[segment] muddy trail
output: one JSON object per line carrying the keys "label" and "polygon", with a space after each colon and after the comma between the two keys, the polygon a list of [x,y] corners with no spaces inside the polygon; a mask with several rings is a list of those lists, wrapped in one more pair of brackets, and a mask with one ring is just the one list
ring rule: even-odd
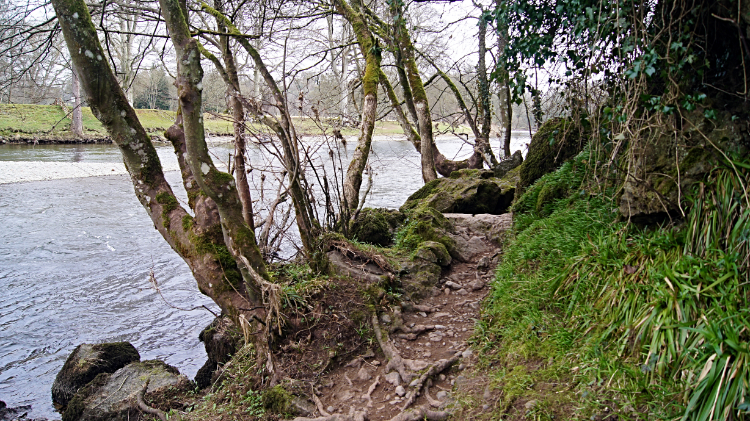
{"label": "muddy trail", "polygon": [[424,299],[391,306],[370,317],[377,343],[319,377],[310,396],[315,403],[316,410],[314,416],[298,417],[296,421],[352,420],[391,421],[445,419],[448,415],[446,408],[452,402],[451,393],[455,384],[463,380],[462,371],[472,366],[476,358],[466,341],[472,336],[475,323],[479,316],[481,302],[488,293],[492,272],[499,258],[498,234],[511,227],[511,218],[509,214],[499,216],[446,214],[455,226],[455,237],[463,254],[462,259],[454,259],[450,265],[443,268],[438,283],[426,295]]}

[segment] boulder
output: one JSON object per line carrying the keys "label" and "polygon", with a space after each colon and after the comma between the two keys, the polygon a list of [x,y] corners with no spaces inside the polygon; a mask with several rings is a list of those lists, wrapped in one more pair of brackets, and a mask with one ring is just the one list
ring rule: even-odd
{"label": "boulder", "polygon": [[414,258],[420,258],[427,261],[438,264],[441,266],[450,266],[452,259],[445,246],[441,243],[433,241],[426,241],[421,243],[414,254]]}
{"label": "boulder", "polygon": [[507,173],[516,168],[520,166],[523,162],[523,157],[521,151],[516,151],[511,157],[500,162],[492,168],[493,173],[495,178],[503,178]]}
{"label": "boulder", "polygon": [[543,124],[532,138],[526,158],[520,167],[518,187],[520,191],[524,190],[545,174],[549,173],[558,168],[566,161],[578,154],[585,145],[583,137],[575,126],[568,120],[561,118],[553,118]]}
{"label": "boulder", "polygon": [[404,214],[396,210],[381,208],[378,209],[366,208],[361,210],[352,222],[349,231],[349,237],[359,241],[385,247],[392,244],[394,232],[398,226],[402,223],[405,218]]}
{"label": "boulder", "polygon": [[138,409],[137,397],[143,390],[144,386],[148,382],[144,400],[151,394],[163,393],[169,390],[182,390],[187,391],[192,383],[175,368],[161,361],[151,360],[140,362],[131,363],[111,374],[102,373],[97,376],[87,385],[79,390],[70,401],[62,417],[62,421],[135,421],[145,418]]}
{"label": "boulder", "polygon": [[209,386],[212,382],[214,373],[216,372],[219,366],[224,364],[230,360],[237,350],[240,339],[239,335],[234,324],[230,318],[221,316],[214,319],[211,324],[204,329],[199,335],[199,339],[204,345],[208,358],[206,362],[198,371],[195,378],[195,382],[198,387],[202,389]]}
{"label": "boulder", "polygon": [[480,213],[499,214],[505,213],[513,200],[515,191],[515,185],[504,180],[495,177],[493,171],[485,170],[460,170],[452,173],[450,177],[444,178],[439,178],[428,183],[409,197],[400,210],[406,212],[421,207],[430,207],[440,212],[476,214]]}
{"label": "boulder", "polygon": [[113,373],[130,363],[140,361],[140,355],[134,346],[127,342],[116,342],[117,343],[89,344],[82,344],[75,348],[69,356],[54,381],[52,387],[52,399],[54,404],[65,407],[73,397],[76,392],[102,373]]}

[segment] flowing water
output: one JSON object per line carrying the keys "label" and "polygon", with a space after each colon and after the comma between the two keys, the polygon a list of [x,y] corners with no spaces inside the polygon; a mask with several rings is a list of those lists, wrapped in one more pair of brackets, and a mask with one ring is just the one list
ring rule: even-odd
{"label": "flowing water", "polygon": [[[125,175],[118,149],[111,145],[65,145],[29,146],[1,145],[0,150],[0,333],[0,398],[10,406],[32,405],[31,416],[59,419],[51,403],[51,384],[69,353],[80,343],[129,341],[139,350],[142,359],[162,359],[192,378],[206,359],[198,334],[215,317],[207,310],[183,311],[173,307],[190,308],[203,305],[218,312],[211,300],[199,293],[187,266],[158,234],[145,211],[135,197],[129,177]],[[390,139],[374,141],[372,154],[373,183],[367,206],[397,208],[422,185],[418,154],[407,141]],[[450,158],[466,156],[471,148],[456,139],[437,142],[442,152]],[[177,169],[176,160],[170,147],[162,146],[158,151],[166,171]],[[217,163],[228,158],[232,145],[217,143],[210,146]],[[181,201],[186,202],[177,171],[167,171],[167,178]],[[528,141],[528,135],[514,132],[513,149],[521,149]],[[164,299],[150,285],[148,278],[153,269]],[[259,152],[250,150],[250,161],[260,168]],[[322,147],[317,154],[326,157]],[[347,163],[345,152],[341,161]]]}

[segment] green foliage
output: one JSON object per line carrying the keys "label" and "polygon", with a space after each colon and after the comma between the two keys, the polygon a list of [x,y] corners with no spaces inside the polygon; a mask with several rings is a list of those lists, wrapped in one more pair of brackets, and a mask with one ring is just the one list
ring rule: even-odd
{"label": "green foliage", "polygon": [[[750,409],[748,387],[750,383],[750,323],[747,242],[750,237],[750,208],[745,190],[750,162],[745,158],[716,169],[697,193],[685,224],[679,228],[663,228],[646,231],[614,221],[612,205],[605,198],[581,196],[574,191],[548,208],[549,216],[539,215],[535,204],[547,184],[558,184],[571,174],[572,163],[538,181],[516,204],[516,232],[504,255],[480,325],[478,339],[488,351],[499,348],[510,350],[518,357],[534,359],[544,355],[557,362],[568,360],[580,368],[576,394],[601,396],[583,401],[576,418],[582,419],[597,411],[599,401],[615,400],[661,417],[680,417],[684,420],[745,419]],[[607,378],[607,388],[591,389],[588,385],[601,384]],[[529,373],[535,382],[541,374]]]}
{"label": "green foliage", "polygon": [[292,396],[280,384],[264,391],[262,395],[262,400],[263,408],[270,412],[278,414],[284,414],[290,411]]}

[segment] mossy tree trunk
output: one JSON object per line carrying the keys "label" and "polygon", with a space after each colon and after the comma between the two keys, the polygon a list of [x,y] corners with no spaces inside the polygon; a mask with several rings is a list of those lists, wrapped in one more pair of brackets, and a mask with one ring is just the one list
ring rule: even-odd
{"label": "mossy tree trunk", "polygon": [[475,143],[474,152],[482,157],[482,161],[487,163],[488,166],[492,167],[497,164],[497,160],[491,148],[489,141],[492,115],[491,98],[487,73],[486,58],[487,50],[486,46],[487,16],[489,12],[481,11],[478,28],[478,49],[479,57],[477,67],[479,102],[477,106],[479,113],[477,120],[481,122],[479,130],[475,135]]}
{"label": "mossy tree trunk", "polygon": [[435,168],[434,143],[432,128],[432,122],[429,105],[423,83],[419,74],[414,55],[414,48],[406,24],[403,2],[399,0],[394,0],[391,4],[390,8],[394,26],[394,41],[400,52],[403,64],[410,89],[421,140],[420,146],[421,162],[423,181],[426,183],[437,178],[437,173]]}
{"label": "mossy tree trunk", "polygon": [[71,122],[71,131],[79,138],[83,138],[83,124],[82,119],[80,83],[78,76],[74,68],[72,68],[72,88],[74,99],[74,107],[72,111]]}
{"label": "mossy tree trunk", "polygon": [[363,96],[362,115],[358,143],[347,171],[344,186],[344,199],[349,215],[353,215],[357,210],[359,203],[359,197],[363,174],[369,155],[377,110],[377,90],[381,72],[380,66],[381,58],[381,52],[377,41],[369,29],[360,11],[358,0],[354,0],[352,7],[344,0],[334,0],[337,10],[352,26],[362,53],[365,58],[365,69],[362,81],[363,87]]}
{"label": "mossy tree trunk", "polygon": [[[222,234],[222,225],[216,203],[204,194],[199,187],[194,172],[184,164],[187,148],[178,126],[172,126],[169,137],[176,140],[175,147],[183,152],[178,154],[191,205],[195,211],[195,217],[190,216],[180,204],[165,179],[157,153],[107,62],[86,4],[81,0],[53,0],[53,5],[76,71],[93,112],[102,123],[122,153],[123,160],[132,180],[137,198],[148,212],[155,227],[170,245],[188,264],[196,279],[200,291],[212,298],[227,313],[237,315],[247,304],[248,296],[253,297],[252,291],[247,295],[235,261],[229,253]],[[258,271],[265,273],[265,265],[259,265]]]}

